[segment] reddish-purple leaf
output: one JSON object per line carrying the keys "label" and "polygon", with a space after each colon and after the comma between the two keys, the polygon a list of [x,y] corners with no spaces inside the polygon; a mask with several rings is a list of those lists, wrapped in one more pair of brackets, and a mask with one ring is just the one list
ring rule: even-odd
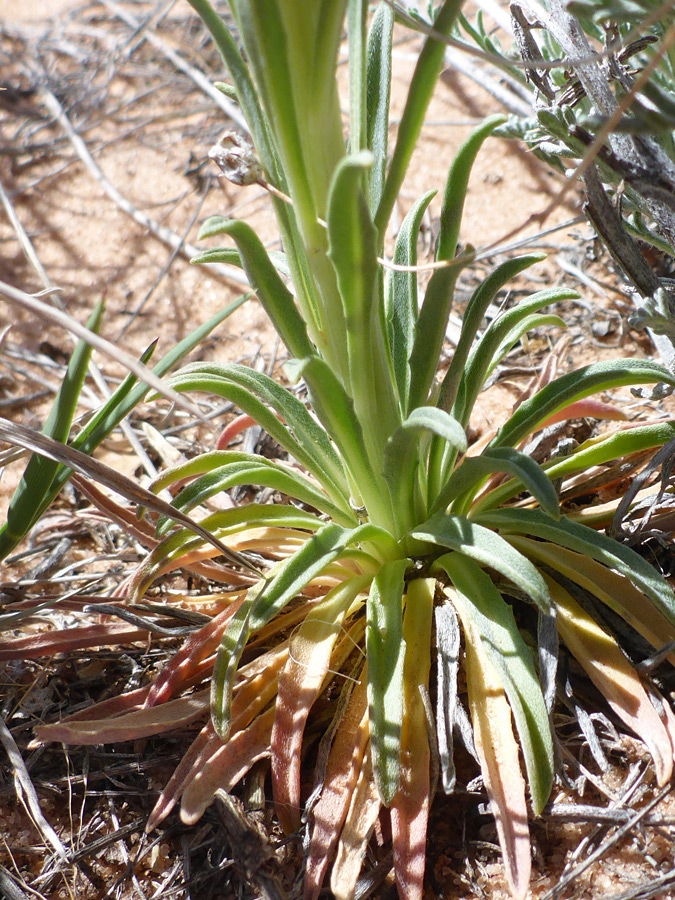
{"label": "reddish-purple leaf", "polygon": [[331,890],[336,900],[352,900],[371,834],[378,819],[381,803],[374,779],[369,749],[365,753],[362,766],[338,844],[337,851],[330,882]]}
{"label": "reddish-purple leaf", "polygon": [[80,745],[89,745],[132,740],[147,737],[186,726],[207,713],[209,706],[209,689],[185,698],[180,698],[149,709],[136,709],[113,718],[107,718],[96,720],[62,722],[36,728],[36,735],[40,741],[55,741]]}
{"label": "reddish-purple leaf", "polygon": [[305,869],[304,900],[316,900],[320,892],[324,877],[342,829],[361,767],[366,744],[369,736],[367,702],[367,682],[365,668],[361,672],[360,680],[354,688],[346,710],[338,727],[327,763],[322,793],[309,815],[311,835]]}
{"label": "reddish-purple leaf", "polygon": [[59,653],[68,653],[86,648],[130,643],[147,640],[149,631],[118,623],[106,623],[37,634],[0,643],[0,662],[15,659],[34,659]]}
{"label": "reddish-purple leaf", "polygon": [[219,788],[229,792],[259,759],[269,756],[271,731],[274,717],[274,708],[272,707],[253,721],[247,728],[236,733],[206,758],[183,792],[181,807],[181,820],[187,824],[195,824],[214,799],[215,793]]}
{"label": "reddish-purple leaf", "polygon": [[302,743],[306,721],[312,706],[320,692],[330,665],[332,651],[346,611],[357,595],[368,583],[368,577],[352,579],[330,591],[326,598],[313,607],[291,636],[289,657],[279,682],[275,721],[272,733],[272,783],[278,817],[286,833],[291,834],[300,827],[300,777]]}
{"label": "reddish-purple leaf", "polygon": [[203,627],[189,635],[182,647],[174,655],[155,681],[150,691],[145,705],[148,707],[165,702],[178,690],[182,688],[186,679],[200,668],[205,660],[215,654],[228,623],[244,601],[243,595]]}

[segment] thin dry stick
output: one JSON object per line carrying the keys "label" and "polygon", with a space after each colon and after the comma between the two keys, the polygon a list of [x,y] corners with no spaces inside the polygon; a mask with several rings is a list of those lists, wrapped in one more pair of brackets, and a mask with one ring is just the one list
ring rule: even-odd
{"label": "thin dry stick", "polygon": [[[61,104],[54,94],[47,90],[41,90],[41,98],[43,103],[66,133],[80,159],[90,173],[99,183],[109,198],[138,224],[147,229],[157,238],[175,250],[179,248],[180,255],[188,260],[199,252],[197,248],[188,243],[183,243],[182,238],[170,229],[155,222],[131,204],[105,176],[91,155],[84,141],[74,128]],[[248,282],[244,275],[234,267],[227,266],[223,264],[209,264],[207,268],[214,273],[239,285],[248,286]]]}
{"label": "thin dry stick", "polygon": [[9,729],[4,721],[0,718],[0,741],[4,747],[13,770],[14,779],[17,796],[24,806],[30,818],[45,842],[51,845],[59,858],[64,861],[68,859],[68,852],[56,833],[44,816],[42,812],[37,794],[20,752]]}
{"label": "thin dry stick", "polygon": [[48,277],[46,272],[39,259],[31,241],[20,220],[12,203],[0,181],[0,198],[25,256],[35,270],[44,288],[50,290],[53,286]]}
{"label": "thin dry stick", "polygon": [[532,224],[543,224],[549,216],[562,202],[576,182],[592,165],[604,143],[630,108],[637,94],[648,81],[663,57],[675,43],[675,22],[667,31],[659,48],[650,62],[642,71],[630,91],[624,97],[596,135],[584,157],[574,171],[568,176],[563,185],[551,202],[543,211],[533,214],[523,223],[515,228],[498,241],[478,251],[484,253],[492,249],[498,243],[508,241]]}
{"label": "thin dry stick", "polygon": [[[146,29],[144,35],[145,39],[166,56],[174,66],[193,80],[203,92],[207,94],[227,115],[234,122],[248,134],[250,133],[248,125],[238,106],[229,99],[209,82],[205,75],[190,65],[155,33]],[[142,28],[142,24],[113,0],[100,0],[102,4],[137,32]]]}
{"label": "thin dry stick", "polygon": [[36,298],[10,285],[0,282],[0,292],[9,302],[27,309],[51,323],[64,328],[104,354],[127,368],[141,380],[171,401],[194,416],[202,423],[207,423],[200,411],[193,403],[170,387],[150,369],[130,354],[88,329],[76,320]]}
{"label": "thin dry stick", "polygon": [[551,900],[555,897],[572,881],[604,855],[639,823],[648,816],[651,811],[672,791],[672,785],[666,785],[643,809],[636,813],[633,817],[614,833],[612,837],[603,843],[581,863],[570,872],[559,880],[553,889],[546,894],[543,900]]}

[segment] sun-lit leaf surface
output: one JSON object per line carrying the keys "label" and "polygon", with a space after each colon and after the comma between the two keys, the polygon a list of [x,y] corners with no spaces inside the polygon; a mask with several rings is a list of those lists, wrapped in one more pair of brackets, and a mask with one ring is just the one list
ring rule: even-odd
{"label": "sun-lit leaf surface", "polygon": [[403,641],[406,648],[403,677],[404,711],[401,733],[401,766],[400,787],[391,804],[391,817],[394,864],[399,895],[406,900],[421,900],[424,892],[424,876],[426,860],[426,841],[430,802],[430,769],[429,726],[421,693],[428,690],[433,604],[436,585],[435,579],[415,579],[408,584],[403,629]]}
{"label": "sun-lit leaf surface", "polygon": [[330,888],[336,900],[352,900],[367,848],[381,809],[381,801],[374,781],[370,756],[368,749],[364,756],[362,765],[352,797],[348,813],[341,832],[331,873]]}
{"label": "sun-lit leaf surface", "polygon": [[63,722],[40,727],[36,732],[38,739],[83,745],[103,744],[111,742],[135,740],[185,727],[208,713],[209,703],[209,693],[208,689],[184,698],[180,698],[149,708],[136,709],[112,718],[97,720]]}
{"label": "sun-lit leaf surface", "polygon": [[83,648],[117,645],[147,640],[148,630],[130,627],[129,625],[116,623],[76,627],[26,636],[0,642],[0,662],[15,659],[36,659],[56,653],[66,653]]}
{"label": "sun-lit leaf surface", "polygon": [[[629,579],[615,572],[588,556],[548,542],[529,539],[514,535],[508,540],[529,557],[545,563],[595,596],[622,617],[658,650],[667,643],[675,640],[675,625],[661,613]],[[671,662],[675,665],[675,654],[671,654]]]}
{"label": "sun-lit leaf surface", "polygon": [[510,707],[496,671],[487,655],[482,652],[480,640],[469,623],[463,619],[465,629],[467,682],[476,749],[480,760],[483,777],[494,815],[508,883],[515,900],[524,900],[528,890],[530,874],[530,841],[524,780],[521,774],[518,745],[513,734]]}
{"label": "sun-lit leaf surface", "polygon": [[514,476],[538,501],[544,511],[556,519],[560,517],[559,499],[552,481],[539,465],[527,455],[513,448],[502,447],[489,449],[478,456],[465,458],[440,492],[434,504],[434,511],[447,508],[457,497],[471,498],[480,483],[490,474],[502,472]]}
{"label": "sun-lit leaf surface", "polygon": [[373,581],[367,603],[366,649],[368,666],[368,693],[371,755],[374,777],[382,802],[388,806],[399,788],[401,756],[401,730],[403,714],[403,671],[406,648],[403,632],[403,618],[402,601],[404,589],[404,575],[410,561],[403,559],[384,564]]}
{"label": "sun-lit leaf surface", "polygon": [[633,550],[608,537],[565,517],[556,522],[539,510],[510,509],[485,512],[476,517],[477,521],[489,527],[495,528],[505,534],[523,534],[545,539],[591,557],[624,575],[636,587],[647,595],[666,619],[675,625],[675,597],[673,591],[651,566]]}
{"label": "sun-lit leaf surface", "polygon": [[560,410],[593,394],[618,387],[661,382],[670,385],[675,385],[675,376],[664,367],[651,361],[642,359],[618,359],[594,363],[563,376],[548,384],[526,401],[517,409],[491,442],[491,446],[513,446],[541,426],[543,422]]}
{"label": "sun-lit leaf surface", "polygon": [[639,677],[613,638],[597,624],[569,594],[552,579],[547,578],[553,600],[556,606],[558,628],[562,638],[569,649],[607,700],[614,711],[644,742],[652,756],[659,785],[665,785],[671,777],[673,769],[673,750],[667,730],[650,700]]}
{"label": "sun-lit leaf surface", "polygon": [[181,820],[186,824],[193,824],[199,820],[208,806],[213,802],[216,790],[221,789],[230,791],[257,761],[270,755],[269,745],[274,715],[274,707],[257,717],[247,728],[233,734],[227,742],[219,745],[210,745],[213,752],[201,761],[198,769],[185,788],[181,801]]}
{"label": "sun-lit leaf surface", "polygon": [[519,632],[512,608],[507,605],[486,574],[472,561],[456,553],[441,557],[437,564],[448,573],[454,588],[450,596],[458,611],[465,631],[470,628],[473,638],[475,651],[488,658],[505,692],[510,705],[525,761],[534,811],[539,814],[549,798],[554,777],[553,746],[548,714],[530,650]]}
{"label": "sun-lit leaf surface", "polygon": [[530,596],[544,612],[549,612],[549,600],[547,588],[540,573],[526,557],[516,551],[507,542],[494,532],[462,516],[455,516],[439,513],[411,532],[414,538],[457,551],[483,565],[493,568]]}
{"label": "sun-lit leaf surface", "polygon": [[300,788],[302,743],[305,725],[312,705],[319,694],[330,665],[334,645],[341,631],[345,614],[359,593],[368,588],[370,576],[355,576],[332,590],[309,611],[291,637],[289,659],[279,681],[276,715],[272,735],[272,785],[279,818],[285,831],[291,833],[300,827]]}
{"label": "sun-lit leaf surface", "polygon": [[343,825],[348,813],[353,793],[362,767],[369,734],[368,719],[367,679],[365,668],[361,670],[359,681],[353,688],[347,707],[337,727],[323,777],[323,785],[319,799],[309,812],[308,818],[311,828],[311,835],[306,860],[303,900],[317,900]]}

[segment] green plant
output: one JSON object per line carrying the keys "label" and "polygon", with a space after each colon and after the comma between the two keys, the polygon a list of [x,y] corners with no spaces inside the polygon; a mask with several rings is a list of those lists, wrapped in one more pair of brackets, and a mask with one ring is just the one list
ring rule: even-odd
{"label": "green plant", "polygon": [[[460,16],[461,29],[517,87],[518,96],[527,98],[532,108],[530,115],[513,115],[500,133],[523,140],[538,156],[560,171],[575,165],[585,187],[585,214],[614,259],[642,298],[631,324],[639,328],[650,327],[663,360],[672,370],[675,358],[675,295],[671,282],[661,279],[640,248],[675,258],[675,216],[672,199],[675,189],[675,142],[673,131],[675,76],[675,33],[671,0],[613,0],[609,3],[591,0],[528,2],[511,2],[511,28],[522,63],[516,62],[513,51],[504,51],[495,35],[487,31],[480,12],[473,23]],[[569,178],[563,189],[567,190],[575,181]]]}
{"label": "green plant", "polygon": [[[539,386],[484,446],[468,444],[467,427],[479,393],[492,371],[528,330],[562,321],[543,309],[577,294],[560,288],[539,291],[482,326],[486,310],[505,283],[543,258],[538,253],[504,262],[476,289],[466,309],[460,339],[446,372],[437,371],[458,274],[472,259],[471,248],[458,255],[459,228],[470,169],[481,144],[504,119],[492,116],[466,142],[451,165],[443,197],[434,272],[421,293],[416,269],[418,232],[431,192],[410,209],[396,239],[392,265],[384,261],[385,234],[443,59],[444,45],[431,35],[420,53],[391,155],[388,144],[393,12],[386,2],[378,6],[367,32],[367,4],[358,0],[230,0],[244,52],[206,0],[190,0],[210,30],[229,68],[234,93],[249,123],[259,162],[238,140],[228,140],[214,155],[233,177],[270,186],[285,254],[272,258],[248,224],[217,217],[204,224],[202,236],[228,235],[237,246],[207,251],[201,258],[240,263],[292,357],[285,367],[289,380],[307,391],[308,405],[274,379],[240,365],[192,363],[169,380],[177,392],[208,392],[230,400],[280,444],[294,464],[222,448],[165,471],[152,490],[182,485],[173,505],[183,513],[200,508],[209,497],[237,485],[266,486],[290,498],[288,504],[250,504],[202,516],[199,523],[247,564],[229,571],[234,589],[212,601],[217,614],[194,632],[152,684],[38,729],[40,739],[91,744],[149,736],[210,717],[162,793],[148,826],[156,826],[179,800],[184,821],[196,822],[220,788],[231,789],[258,759],[269,756],[278,818],[289,833],[306,821],[310,830],[304,896],[316,898],[332,858],[331,888],[338,898],[352,896],[371,833],[382,810],[389,809],[397,885],[402,897],[422,897],[433,747],[437,744],[444,790],[454,789],[453,728],[462,718],[457,669],[465,670],[474,746],[494,813],[511,891],[524,898],[530,875],[527,786],[535,815],[543,810],[555,780],[551,711],[555,688],[556,630],[616,713],[649,747],[661,785],[673,774],[674,719],[622,653],[617,642],[577,600],[583,591],[611,609],[657,650],[675,637],[675,596],[662,579],[639,555],[599,532],[613,509],[563,510],[554,482],[664,444],[675,436],[672,423],[635,427],[588,441],[568,456],[538,464],[523,448],[527,438],[554,420],[610,410],[585,398],[614,387],[660,382],[675,384],[675,377],[655,363],[633,359],[594,364]],[[155,522],[158,541],[127,588],[126,603],[133,607],[161,573],[202,564],[221,551],[164,515]],[[335,69],[346,15],[348,24],[350,87],[349,138],[345,148]],[[320,789],[303,808],[300,778],[303,745],[320,742]],[[434,32],[449,34],[460,8],[459,0],[444,0],[435,14]],[[40,652],[61,650],[74,634],[57,633],[41,644]],[[435,731],[429,698],[433,648],[437,675]],[[0,651],[0,657],[32,653],[33,638]]]}

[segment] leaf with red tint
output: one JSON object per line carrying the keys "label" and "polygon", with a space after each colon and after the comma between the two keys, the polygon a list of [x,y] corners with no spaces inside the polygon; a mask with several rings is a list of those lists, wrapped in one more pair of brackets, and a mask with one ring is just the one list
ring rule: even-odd
{"label": "leaf with red tint", "polygon": [[564,642],[614,711],[645,744],[653,759],[658,783],[661,787],[670,780],[673,770],[673,750],[667,730],[649,698],[640,678],[612,636],[606,633],[565,590],[552,579],[546,577],[557,612],[557,627]]}
{"label": "leaf with red tint", "polygon": [[403,630],[406,653],[404,664],[404,712],[401,737],[401,778],[400,787],[391,805],[391,816],[394,865],[399,896],[403,900],[421,900],[424,892],[424,877],[426,858],[426,840],[430,799],[430,752],[428,736],[427,718],[421,691],[428,689],[430,662],[431,626],[436,579],[416,579],[408,584]]}
{"label": "leaf with red tint", "polygon": [[172,810],[189,782],[215,752],[217,748],[222,747],[222,741],[216,734],[210,720],[202,729],[180,761],[158,798],[153,808],[145,828],[148,833],[160,824]]}
{"label": "leaf with red tint", "polygon": [[246,728],[231,736],[224,745],[219,739],[220,746],[200,765],[199,770],[184,790],[181,805],[181,820],[188,825],[196,823],[213,801],[216,790],[221,789],[229,792],[256,762],[270,753],[270,740],[275,708],[271,708],[259,716]]}
{"label": "leaf with red tint", "polygon": [[92,647],[126,644],[147,640],[149,631],[118,623],[106,623],[89,626],[65,629],[37,634],[0,643],[0,661],[19,659],[34,659],[59,653],[69,653]]}
{"label": "leaf with red tint", "polygon": [[369,576],[353,578],[330,591],[323,600],[313,607],[291,636],[289,658],[280,678],[275,721],[272,733],[272,783],[278,817],[286,834],[294,833],[300,826],[300,776],[302,743],[305,726],[311,707],[320,693],[330,665],[331,655],[346,612],[358,594],[368,586]]}
{"label": "leaf with red tint", "polygon": [[539,427],[543,429],[564,420],[582,418],[593,418],[607,420],[624,421],[628,419],[628,415],[622,410],[615,406],[593,398],[586,398],[572,403],[547,418]]}
{"label": "leaf with red tint", "polygon": [[527,894],[531,869],[529,832],[524,778],[521,773],[519,750],[513,731],[511,709],[496,671],[481,647],[480,642],[471,632],[471,627],[463,620],[466,638],[467,680],[475,746],[481,765],[482,774],[496,822],[498,837],[504,861],[506,876],[512,895],[519,900],[524,900]]}
{"label": "leaf with red tint", "polygon": [[349,809],[353,792],[357,782],[369,734],[367,702],[367,679],[364,665],[358,683],[354,686],[348,705],[338,726],[327,763],[321,796],[308,816],[312,831],[306,862],[304,889],[304,900],[316,900],[320,892],[324,877]]}
{"label": "leaf with red tint", "polygon": [[244,601],[243,595],[203,627],[192,633],[164,668],[152,686],[145,704],[148,707],[165,702],[178,690],[183,687],[187,678],[199,669],[202,663],[216,652],[224,632],[230,620]]}
{"label": "leaf with red tint", "polygon": [[374,780],[369,750],[365,754],[362,766],[338,844],[335,861],[331,875],[330,888],[336,900],[352,900],[370,837],[379,815],[381,803]]}
{"label": "leaf with red tint", "polygon": [[40,741],[55,741],[80,745],[89,745],[134,740],[184,727],[207,713],[209,706],[209,691],[205,690],[185,698],[180,698],[149,709],[136,709],[116,717],[93,720],[55,723],[51,725],[36,727],[36,735]]}

